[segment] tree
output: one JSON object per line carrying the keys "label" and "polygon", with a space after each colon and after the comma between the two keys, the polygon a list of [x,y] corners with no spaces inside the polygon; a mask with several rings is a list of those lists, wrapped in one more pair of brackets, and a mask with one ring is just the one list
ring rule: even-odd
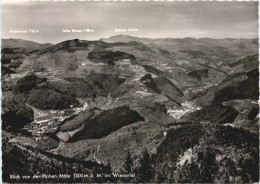
{"label": "tree", "polygon": [[150,181],[153,177],[153,173],[154,173],[153,171],[151,159],[149,154],[147,150],[145,148],[145,152],[144,150],[143,155],[140,161],[141,166],[138,168],[138,172],[137,175],[138,173],[137,179],[141,181],[139,182],[150,182]]}
{"label": "tree", "polygon": [[105,166],[104,171],[106,174],[111,174],[112,172],[112,170],[111,165],[109,159],[108,162]]}
{"label": "tree", "polygon": [[133,168],[133,160],[129,151],[128,150],[127,154],[124,164],[124,166],[123,167],[125,172],[127,173],[131,173]]}
{"label": "tree", "polygon": [[[108,162],[105,166],[104,170],[104,174],[105,173],[108,175],[112,176],[113,171],[112,170],[111,165],[109,159]],[[109,178],[103,178],[103,182],[110,182],[115,183],[116,182],[115,178],[111,177],[107,177]]]}

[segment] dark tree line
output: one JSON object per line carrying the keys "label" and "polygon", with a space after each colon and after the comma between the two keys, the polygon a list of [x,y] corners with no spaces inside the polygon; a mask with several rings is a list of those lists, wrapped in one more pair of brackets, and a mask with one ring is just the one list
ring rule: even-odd
{"label": "dark tree line", "polygon": [[[21,147],[16,145],[12,145],[8,143],[4,143],[2,148],[3,152],[3,164],[2,168],[3,172],[3,176],[2,177],[4,182],[13,183],[13,182],[36,183],[41,183],[39,182],[48,183],[69,183],[73,183],[77,182],[81,183],[110,182],[115,182],[114,178],[97,177],[96,173],[104,173],[111,174],[112,170],[110,164],[104,165],[93,162],[87,161],[79,161],[74,159],[68,158],[58,155],[53,154],[39,149],[35,149],[31,147]],[[41,174],[52,175],[67,174],[72,176],[69,178],[50,178],[52,179],[45,178],[33,179],[35,178],[25,179],[21,178],[17,180],[13,179],[10,179],[10,175],[30,176],[37,175],[43,175]],[[81,177],[75,178],[73,177],[74,173],[81,173],[85,175],[88,173],[89,177]],[[90,177],[92,173],[93,177]]]}
{"label": "dark tree line", "polygon": [[[213,124],[207,123],[202,126],[197,124],[181,126],[181,128],[169,131],[167,137],[158,149],[156,154],[150,155],[147,150],[144,151],[139,162],[139,165],[134,166],[132,157],[130,153],[127,153],[124,165],[124,169],[125,173],[132,172],[136,173],[136,177],[123,181],[127,182],[146,183],[152,182],[161,183],[165,182],[170,183],[211,183],[215,182],[226,183],[248,183],[257,182],[259,179],[259,162],[258,139],[257,135],[241,128],[235,128],[218,124]],[[192,148],[191,161],[186,160],[184,164],[177,163],[180,157],[188,148]]]}

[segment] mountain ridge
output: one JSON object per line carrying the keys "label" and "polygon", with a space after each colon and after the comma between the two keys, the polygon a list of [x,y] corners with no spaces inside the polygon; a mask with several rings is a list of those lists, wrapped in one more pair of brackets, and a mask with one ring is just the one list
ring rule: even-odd
{"label": "mountain ridge", "polygon": [[21,39],[11,38],[7,39],[1,39],[1,48],[25,48],[26,52],[30,52],[34,50],[40,50],[44,48],[46,48],[54,44],[48,43],[40,43],[33,41]]}

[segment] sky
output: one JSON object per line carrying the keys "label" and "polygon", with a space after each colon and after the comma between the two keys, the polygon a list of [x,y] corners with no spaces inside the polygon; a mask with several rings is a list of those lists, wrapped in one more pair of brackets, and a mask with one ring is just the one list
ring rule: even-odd
{"label": "sky", "polygon": [[[72,2],[35,2],[31,1],[25,2],[10,1],[2,0],[1,23],[1,38],[17,38],[35,41],[41,43],[56,43],[70,39],[96,40],[112,36],[125,34],[133,36],[149,38],[180,38],[189,37],[200,38],[204,37],[213,38],[258,38],[258,3],[256,2],[195,2],[131,2],[80,2],[76,1]],[[71,33],[62,32],[62,29],[91,29],[95,32]],[[27,30],[34,29],[40,31],[37,33],[13,33],[17,30]],[[129,31],[123,32],[116,32],[115,29],[127,29],[134,28],[138,30],[134,32]]]}

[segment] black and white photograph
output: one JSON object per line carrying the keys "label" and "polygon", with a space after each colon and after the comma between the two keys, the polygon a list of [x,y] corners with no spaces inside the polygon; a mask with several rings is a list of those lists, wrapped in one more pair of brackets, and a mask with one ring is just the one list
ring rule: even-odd
{"label": "black and white photograph", "polygon": [[1,0],[1,89],[2,183],[259,183],[259,84],[258,1],[114,1],[110,0],[82,1],[51,1]]}

